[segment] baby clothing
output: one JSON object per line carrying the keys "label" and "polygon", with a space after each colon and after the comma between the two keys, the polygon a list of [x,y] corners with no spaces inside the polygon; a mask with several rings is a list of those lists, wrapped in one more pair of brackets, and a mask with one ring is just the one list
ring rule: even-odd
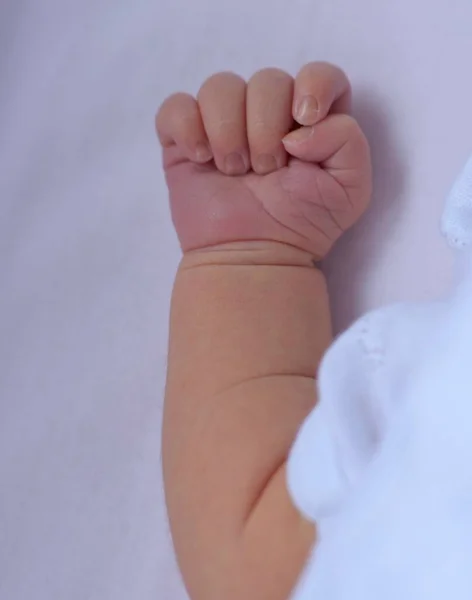
{"label": "baby clothing", "polygon": [[455,185],[446,204],[441,229],[457,254],[458,284],[448,299],[437,302],[391,306],[366,315],[335,341],[322,361],[318,382],[319,403],[303,424],[293,447],[288,464],[288,485],[295,504],[307,518],[317,523],[318,540],[293,595],[293,600],[463,600],[472,598],[472,157]]}

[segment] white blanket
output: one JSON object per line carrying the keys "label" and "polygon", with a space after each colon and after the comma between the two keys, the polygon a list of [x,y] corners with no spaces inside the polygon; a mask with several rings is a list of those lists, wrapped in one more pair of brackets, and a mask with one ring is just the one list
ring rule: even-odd
{"label": "white blanket", "polygon": [[294,600],[416,600],[469,600],[472,595],[472,205],[472,158],[450,195],[443,218],[443,232],[457,252],[457,287],[450,297],[434,303],[394,306],[377,311],[361,319],[336,341],[324,359],[319,375],[319,403],[302,427],[289,460],[289,486],[299,510],[319,525],[319,539],[295,593]]}

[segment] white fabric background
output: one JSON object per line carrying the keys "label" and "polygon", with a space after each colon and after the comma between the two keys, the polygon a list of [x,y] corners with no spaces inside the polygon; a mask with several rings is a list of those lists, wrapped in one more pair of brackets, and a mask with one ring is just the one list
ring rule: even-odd
{"label": "white fabric background", "polygon": [[337,327],[341,328],[366,309],[394,300],[424,299],[440,293],[449,280],[450,258],[437,227],[444,196],[472,147],[471,82],[468,72],[472,46],[469,27],[472,8],[467,0],[451,0],[447,5],[423,0],[398,0],[394,4],[372,0],[241,0],[237,3],[215,0],[1,0],[0,7],[0,600],[129,600],[182,600],[185,596],[174,563],[165,518],[160,477],[160,420],[164,379],[169,295],[179,254],[168,211],[158,149],[153,132],[153,114],[161,99],[177,88],[195,92],[202,79],[216,70],[233,69],[246,76],[262,66],[277,65],[293,72],[307,60],[326,59],[340,63],[351,75],[356,91],[356,110],[372,141],[377,175],[375,203],[367,218],[338,248],[328,266]]}

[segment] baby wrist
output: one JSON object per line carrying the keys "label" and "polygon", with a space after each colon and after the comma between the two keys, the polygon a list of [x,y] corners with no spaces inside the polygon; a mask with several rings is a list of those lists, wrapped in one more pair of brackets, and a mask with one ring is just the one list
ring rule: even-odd
{"label": "baby wrist", "polygon": [[180,267],[186,269],[205,265],[212,266],[224,265],[243,266],[285,266],[319,268],[319,260],[308,252],[287,244],[278,242],[254,240],[254,241],[233,242],[187,252],[183,256]]}

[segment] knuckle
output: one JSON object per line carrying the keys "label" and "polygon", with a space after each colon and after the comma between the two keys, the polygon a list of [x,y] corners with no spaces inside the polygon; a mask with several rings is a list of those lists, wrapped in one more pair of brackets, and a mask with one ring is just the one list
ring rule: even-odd
{"label": "knuckle", "polygon": [[297,79],[298,80],[310,79],[314,77],[319,76],[320,72],[324,69],[323,63],[317,61],[313,61],[305,64],[300,70],[298,74]]}
{"label": "knuckle", "polygon": [[273,67],[269,67],[257,71],[253,74],[250,80],[250,83],[254,84],[255,82],[260,83],[271,82],[281,83],[285,83],[293,78],[286,72],[281,69]]}
{"label": "knuckle", "polygon": [[171,95],[164,100],[157,112],[156,117],[156,126],[164,120],[171,118],[174,113],[178,111],[184,111],[190,109],[194,104],[194,98],[190,94],[179,92]]}
{"label": "knuckle", "polygon": [[162,104],[155,117],[155,124],[156,130],[163,144],[170,143],[170,138],[186,137],[193,129],[198,109],[195,99],[190,94],[179,92],[168,97]]}
{"label": "knuckle", "polygon": [[173,94],[168,98],[169,103],[173,104],[174,103],[178,103],[193,102],[194,99],[192,95],[188,93],[184,92],[177,92]]}
{"label": "knuckle", "polygon": [[334,64],[327,61],[313,61],[306,64],[302,67],[301,72],[309,71],[307,72],[317,71],[327,73],[339,74],[345,77],[344,71],[338,66]]}
{"label": "knuckle", "polygon": [[161,106],[158,114],[176,109],[180,109],[183,107],[193,104],[194,100],[193,96],[187,93],[182,92],[178,92],[171,95],[165,99]]}
{"label": "knuckle", "polygon": [[232,72],[228,71],[222,71],[214,74],[207,78],[202,85],[198,94],[199,98],[207,94],[220,89],[229,85],[240,85],[245,84],[244,79],[240,76]]}

